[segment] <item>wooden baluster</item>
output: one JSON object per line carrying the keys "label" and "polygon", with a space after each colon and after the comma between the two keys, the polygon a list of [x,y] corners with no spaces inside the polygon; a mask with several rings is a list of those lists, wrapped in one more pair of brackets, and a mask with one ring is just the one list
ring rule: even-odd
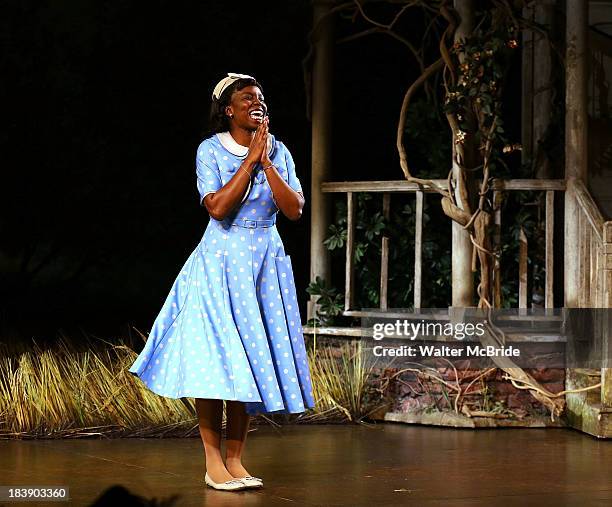
{"label": "wooden baluster", "polygon": [[519,314],[525,314],[525,310],[527,309],[527,280],[528,268],[527,270],[528,262],[528,242],[523,228],[521,226],[519,237]]}
{"label": "wooden baluster", "polygon": [[602,264],[603,256],[601,245],[597,243],[596,252],[596,265],[595,269],[596,273],[595,296],[595,308],[603,308],[603,295],[602,297],[603,289],[603,279],[602,272],[603,274]]}
{"label": "wooden baluster", "polygon": [[[601,393],[601,398],[602,408],[612,410],[612,320],[606,312],[603,335],[602,352],[604,362],[601,372],[601,380],[602,384]],[[601,261],[601,270],[599,271],[602,284],[602,308],[612,308],[612,222],[609,221],[604,223]]]}
{"label": "wooden baluster", "polygon": [[[538,70],[534,68],[534,40],[537,32],[530,30],[521,30],[522,44],[521,72],[522,76],[521,83],[522,87],[521,94],[522,98],[521,103],[521,136],[523,148],[521,153],[523,163],[533,156],[534,149],[533,145],[534,113],[534,74]],[[532,22],[534,18],[535,5],[532,5],[523,7],[523,15]]]}
{"label": "wooden baluster", "polygon": [[603,237],[602,268],[601,273],[602,281],[602,308],[612,308],[612,220],[604,223]]}
{"label": "wooden baluster", "polygon": [[422,260],[423,238],[423,202],[424,194],[420,190],[416,192],[416,209],[415,232],[415,246],[414,281],[413,285],[414,309],[417,310],[421,308],[422,300]]}
{"label": "wooden baluster", "polygon": [[[580,272],[583,268],[582,256],[583,244],[583,234],[578,233],[577,242],[576,246],[577,252],[576,268],[578,272],[576,275],[576,280],[578,287],[576,287],[578,293],[577,304],[578,308],[584,307],[584,292],[581,281],[582,277]],[[577,210],[577,216],[575,220],[577,224],[577,230],[581,231],[584,226],[583,210],[578,205]],[[565,241],[568,241],[566,236]]]}
{"label": "wooden baluster", "polygon": [[[493,196],[494,218],[494,239],[495,251],[501,255],[501,208],[503,194],[499,191],[494,191]],[[493,277],[494,281],[493,292],[493,300],[494,308],[501,308],[502,302],[501,279],[501,257],[494,257]]]}
{"label": "wooden baluster", "polygon": [[578,269],[579,291],[579,307],[582,308],[586,307],[587,301],[585,283],[585,272],[586,266],[585,253],[587,248],[586,245],[586,232],[580,232],[585,230],[585,227],[590,226],[590,225],[585,215],[583,210],[579,210],[578,219],[578,229],[579,233],[578,248]]}
{"label": "wooden baluster", "polygon": [[596,295],[597,289],[597,254],[598,239],[596,235],[591,233],[590,235],[589,260],[589,306],[594,308],[597,307]]}
{"label": "wooden baluster", "polygon": [[[388,268],[389,246],[389,237],[383,234],[381,248],[381,261],[380,284],[380,308],[384,310],[388,309]],[[387,224],[390,216],[390,194],[386,192],[383,195],[383,215]]]}
{"label": "wooden baluster", "polygon": [[590,260],[591,262],[590,254],[590,250],[592,231],[592,226],[586,219],[584,222],[585,229],[583,234],[584,238],[582,255],[583,259],[582,278],[584,294],[584,303],[583,307],[591,307],[590,296],[590,285],[591,269]]}
{"label": "wooden baluster", "polygon": [[546,191],[545,244],[545,309],[550,309],[554,308],[554,245],[553,239],[554,233],[554,191]]}
{"label": "wooden baluster", "polygon": [[354,234],[355,197],[353,192],[347,192],[347,231],[346,252],[345,275],[345,311],[351,310],[353,308],[354,298],[354,245],[355,243]]}

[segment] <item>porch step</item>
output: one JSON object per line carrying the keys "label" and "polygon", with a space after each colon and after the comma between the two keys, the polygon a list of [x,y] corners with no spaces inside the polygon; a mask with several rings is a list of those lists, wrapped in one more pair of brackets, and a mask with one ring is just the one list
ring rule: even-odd
{"label": "porch step", "polygon": [[[575,393],[567,393],[566,398],[567,408],[566,413],[569,426],[599,438],[612,438],[612,407],[606,407],[602,406],[601,388]],[[601,381],[601,369],[567,369],[566,384],[566,389],[578,389],[595,385]]]}

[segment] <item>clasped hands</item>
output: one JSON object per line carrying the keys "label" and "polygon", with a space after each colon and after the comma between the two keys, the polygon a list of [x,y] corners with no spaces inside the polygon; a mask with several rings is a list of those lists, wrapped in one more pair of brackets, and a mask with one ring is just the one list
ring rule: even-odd
{"label": "clasped hands", "polygon": [[260,162],[264,168],[271,165],[272,163],[269,157],[269,119],[266,115],[257,129],[250,143],[248,154],[246,160],[249,166],[254,168]]}

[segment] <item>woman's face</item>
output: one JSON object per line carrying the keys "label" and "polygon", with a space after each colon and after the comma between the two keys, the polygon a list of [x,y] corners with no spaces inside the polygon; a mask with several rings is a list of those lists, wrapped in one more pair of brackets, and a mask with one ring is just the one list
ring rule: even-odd
{"label": "woman's face", "polygon": [[257,86],[247,86],[233,93],[231,97],[230,104],[226,109],[226,113],[230,119],[230,125],[253,131],[257,129],[267,114],[267,109],[262,92]]}

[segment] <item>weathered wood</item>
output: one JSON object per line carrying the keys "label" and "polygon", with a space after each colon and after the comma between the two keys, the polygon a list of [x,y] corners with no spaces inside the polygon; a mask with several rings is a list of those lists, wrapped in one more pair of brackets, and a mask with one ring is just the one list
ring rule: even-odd
{"label": "weathered wood", "polygon": [[528,242],[523,228],[521,226],[519,237],[519,309],[527,309],[527,281],[528,249]]}
{"label": "weathered wood", "polygon": [[354,236],[355,228],[354,220],[355,214],[355,198],[353,192],[347,192],[347,232],[346,249],[345,272],[345,310],[349,310],[353,307],[354,295],[354,252],[355,240]]}
{"label": "weathered wood", "polygon": [[[521,75],[522,79],[521,104],[522,111],[521,118],[521,131],[522,147],[521,154],[523,163],[533,159],[533,89],[534,85],[533,81],[534,49],[534,31],[527,28],[521,31],[522,39],[521,61],[522,69]],[[533,22],[534,14],[534,10],[533,6],[525,6],[522,13],[524,18]]]}
{"label": "weathered wood", "polygon": [[573,179],[585,181],[586,177],[588,154],[588,139],[587,135],[588,119],[587,107],[588,55],[587,41],[588,33],[588,2],[577,1],[579,2],[567,2],[566,9],[566,48],[565,75],[566,81],[565,106],[565,175],[567,180]]}
{"label": "weathered wood", "polygon": [[[412,320],[431,319],[435,316],[435,320],[447,320],[449,319],[447,310],[442,310],[442,312],[434,314],[430,313],[408,312],[398,312],[388,311],[384,313],[384,318],[391,318]],[[381,318],[381,312],[377,310],[350,310],[342,312],[344,316],[358,318]]]}
{"label": "weathered wood", "polygon": [[[604,289],[603,294],[604,304],[601,306],[608,308],[612,308],[612,269],[604,269]],[[612,255],[608,254],[606,256],[608,265],[611,261]]]}
{"label": "weathered wood", "polygon": [[564,215],[565,219],[564,252],[565,273],[564,280],[564,306],[570,308],[580,306],[580,292],[579,251],[578,247],[580,233],[577,218],[580,199],[583,195],[581,185],[586,176],[587,164],[587,128],[588,124],[587,107],[587,60],[588,2],[567,2],[566,9],[565,94],[565,176],[567,183]]}
{"label": "weathered wood", "polygon": [[602,270],[602,287],[601,291],[602,302],[601,307],[612,308],[612,221],[608,221],[604,225],[603,231],[604,239],[602,246],[602,254],[601,258]]}
{"label": "weathered wood", "polygon": [[349,337],[353,338],[358,337],[368,337],[372,336],[371,330],[359,327],[325,327],[303,326],[303,335],[310,335],[332,336],[343,337]]}
{"label": "weathered wood", "polygon": [[383,217],[384,217],[386,221],[388,221],[390,217],[390,193],[387,192],[383,194],[382,208],[383,210]]}
{"label": "weathered wood", "polygon": [[[599,437],[608,438],[612,437],[612,415],[607,408],[599,403],[590,403],[588,400],[589,396],[592,391],[582,391],[584,392],[570,393],[566,394],[567,410],[567,419],[570,426],[586,433]],[[589,375],[585,375],[578,369],[572,368],[568,368],[566,378],[566,389],[581,389],[592,385],[598,382],[602,378],[594,378]]]}
{"label": "weathered wood", "polygon": [[601,394],[601,398],[602,408],[608,411],[612,411],[612,366],[602,368],[601,375],[602,387]]}
{"label": "weathered wood", "polygon": [[[533,111],[533,124],[532,141],[533,157],[536,162],[536,178],[547,178],[551,176],[552,166],[548,161],[548,157],[542,156],[545,137],[551,122],[554,85],[552,81],[552,51],[550,41],[542,32],[532,32],[533,40],[533,59],[534,65],[532,73],[533,85],[532,91]],[[534,21],[540,26],[553,26],[555,22],[554,9],[555,0],[541,0],[533,3],[534,11]],[[526,96],[522,101],[529,100]]]}
{"label": "weathered wood", "polygon": [[502,192],[498,191],[493,191],[494,222],[495,226],[494,231],[494,242],[495,250],[499,255],[495,257],[493,271],[493,290],[494,308],[501,308],[502,302],[501,266],[501,220]]}
{"label": "weathered wood", "polygon": [[564,197],[564,286],[563,295],[564,297],[563,306],[567,308],[579,308],[579,294],[580,290],[579,281],[579,246],[578,221],[579,207],[578,202],[575,196],[575,180],[572,180],[569,185]]}
{"label": "weathered wood", "polygon": [[[310,111],[311,125],[311,182],[309,207],[311,215],[310,238],[310,280],[314,281],[318,275],[329,282],[330,274],[330,257],[329,252],[323,242],[327,236],[331,213],[331,199],[321,191],[321,183],[329,178],[331,172],[331,165],[333,94],[331,93],[332,81],[334,47],[333,18],[330,14],[331,6],[330,2],[314,2],[313,7],[313,25],[318,27],[311,36],[314,49],[314,57],[312,71],[312,98]],[[312,318],[315,314],[314,305],[317,296],[312,296],[308,306],[308,317]]]}
{"label": "weathered wood", "polygon": [[[604,303],[602,306],[605,308],[612,308],[612,269],[605,269],[604,272]],[[608,254],[606,256],[609,264],[612,260],[612,255]]]}
{"label": "weathered wood", "polygon": [[554,191],[547,191],[546,194],[545,244],[545,308],[548,309],[554,308],[554,245],[553,241],[554,231]]}
{"label": "weathered wood", "polygon": [[[389,311],[384,313],[384,318],[390,318],[406,320],[421,320],[450,321],[449,310],[443,310],[434,313],[429,311],[421,313],[418,309],[414,312],[397,312]],[[496,320],[503,321],[531,322],[548,323],[558,323],[563,322],[563,317],[559,315],[533,314],[526,315],[512,314],[501,314],[496,317]],[[344,316],[358,318],[380,318],[382,314],[380,310],[351,310],[342,312]]]}
{"label": "weathered wood", "polygon": [[583,220],[584,231],[582,235],[582,246],[581,257],[582,255],[581,269],[582,277],[583,307],[589,307],[593,306],[590,300],[590,279],[591,281],[590,248],[592,235],[592,228],[587,226],[586,220]]}
{"label": "weathered wood", "polygon": [[577,275],[578,283],[578,305],[580,308],[584,308],[586,304],[584,285],[584,279],[585,251],[585,235],[584,226],[586,219],[584,213],[579,213],[577,217],[577,226],[579,231],[577,249],[577,261],[578,277]]}
{"label": "weathered wood", "polygon": [[[588,164],[587,66],[588,62],[587,34],[588,30],[588,2],[566,2],[565,109],[565,176],[567,183],[564,214],[565,220],[564,251],[564,306],[568,308],[581,307],[585,302],[582,271],[585,259],[583,246],[586,231],[580,227],[581,221],[601,243],[602,225],[598,217],[598,211],[584,185]],[[609,418],[606,422],[597,408],[589,403],[584,393],[568,393],[566,397],[568,422],[573,427],[598,436],[612,435],[612,425]],[[566,378],[566,386],[569,390],[579,386],[581,380],[568,367]]]}
{"label": "weathered wood", "polygon": [[603,302],[604,302],[603,292],[604,286],[604,273],[603,266],[604,258],[602,246],[598,244],[596,250],[596,270],[597,274],[596,283],[596,292],[595,299],[596,307],[601,308],[605,307]]}
{"label": "weathered wood", "polygon": [[[388,236],[383,235],[381,239],[381,261],[380,284],[380,309],[388,309],[388,273],[389,251],[389,244],[390,240]],[[390,217],[390,193],[387,192],[383,194],[383,216],[387,225]]]}
{"label": "weathered wood", "polygon": [[389,238],[383,235],[382,240],[381,251],[381,262],[380,285],[380,309],[388,309],[388,296],[387,292],[388,288],[388,269],[389,247]]}
{"label": "weathered wood", "polygon": [[589,251],[589,306],[593,307],[597,307],[597,283],[599,276],[597,262],[597,254],[598,248],[597,239],[595,234],[590,234],[589,238],[590,242]]}
{"label": "weathered wood", "polygon": [[492,183],[492,187],[494,190],[507,191],[525,191],[529,190],[538,191],[546,191],[550,190],[559,191],[564,191],[566,187],[565,180],[557,179],[514,179],[508,180],[494,179]]}
{"label": "weathered wood", "polygon": [[461,308],[469,307],[473,305],[473,287],[474,285],[472,268],[472,250],[473,248],[470,237],[459,223],[452,221],[451,226],[451,232],[452,236],[451,245],[451,280],[452,306]]}
{"label": "weathered wood", "polygon": [[[612,318],[608,312],[606,312],[603,333],[603,338],[602,349],[604,357],[604,362],[601,374],[602,387],[601,392],[601,399],[602,407],[609,412],[612,412]],[[599,272],[603,287],[602,294],[602,307],[608,308],[612,308],[612,221],[607,221],[602,230],[604,240],[601,251],[607,253],[601,254],[601,269]],[[612,420],[612,413],[610,417]]]}
{"label": "weathered wood", "polygon": [[[389,180],[387,181],[355,181],[333,182],[324,182],[321,187],[323,192],[346,192],[350,191],[355,192],[383,192],[406,193],[415,192],[422,189],[425,192],[436,192],[429,187],[424,187],[418,184],[404,180]],[[438,179],[432,181],[437,188],[447,190],[447,180]]]}
{"label": "weathered wood", "polygon": [[[358,181],[324,182],[321,185],[322,192],[329,193],[362,192],[382,192],[405,193],[415,192],[420,190],[426,193],[436,193],[430,186],[425,186],[404,180],[374,181]],[[565,190],[565,181],[556,179],[546,180],[524,179],[503,180],[495,179],[490,183],[493,190],[507,191],[524,190],[544,191],[549,190],[561,191]],[[447,180],[443,179],[431,180],[434,186],[443,190],[447,190]]]}
{"label": "weathered wood", "polygon": [[416,209],[415,232],[415,242],[414,279],[413,287],[414,297],[414,309],[421,309],[422,299],[422,261],[423,239],[423,197],[424,195],[422,191],[416,191]]}
{"label": "weathered wood", "polygon": [[[499,250],[501,235],[501,200],[504,192],[512,190],[542,190],[546,192],[546,219],[545,232],[546,250],[545,267],[546,271],[545,290],[545,308],[554,308],[554,282],[553,278],[554,266],[554,192],[564,188],[564,180],[494,180],[492,184],[494,191],[494,210],[493,215],[495,223],[494,243]],[[326,192],[346,192],[351,212],[354,215],[354,193],[362,191],[383,192],[383,214],[388,217],[390,206],[391,192],[415,192],[417,203],[417,220],[415,226],[415,254],[414,301],[415,309],[422,305],[422,226],[422,201],[427,190],[415,184],[402,180],[398,181],[336,182],[323,184]],[[346,265],[347,283],[345,290],[345,312],[352,309],[355,288],[354,283],[354,216],[348,228]],[[381,238],[381,249],[380,308],[388,308],[388,265],[390,238]],[[500,261],[496,257],[493,268],[493,305],[501,308],[501,274]],[[600,220],[597,209],[584,188],[577,184],[579,198],[574,201],[584,204],[592,221]],[[524,294],[523,308],[528,308],[528,295]],[[447,181],[435,180],[441,188]],[[457,244],[453,240],[453,247]]]}
{"label": "weathered wood", "polygon": [[600,242],[603,242],[604,219],[595,202],[582,181],[577,180],[574,184],[574,195],[578,205],[584,214],[598,238]]}
{"label": "weathered wood", "polygon": [[[451,224],[452,245],[451,266],[451,307],[464,308],[472,306],[474,301],[474,277],[471,264],[472,252],[474,248],[470,238],[470,231],[466,230],[461,223],[452,219]],[[463,166],[471,167],[476,165],[478,148],[475,137],[469,136],[462,143],[458,142],[458,128],[453,127],[451,143],[451,172],[454,183],[454,189],[449,189],[453,194],[454,203],[459,212],[470,216],[472,212],[468,189],[474,178],[474,174],[463,169]],[[459,44],[471,35],[474,28],[474,8],[472,0],[453,0],[453,6],[456,10],[458,23],[453,34],[453,41]],[[463,44],[456,53],[459,65],[467,61],[468,54]],[[469,123],[476,122],[474,111],[469,108],[465,112],[465,121]]]}

